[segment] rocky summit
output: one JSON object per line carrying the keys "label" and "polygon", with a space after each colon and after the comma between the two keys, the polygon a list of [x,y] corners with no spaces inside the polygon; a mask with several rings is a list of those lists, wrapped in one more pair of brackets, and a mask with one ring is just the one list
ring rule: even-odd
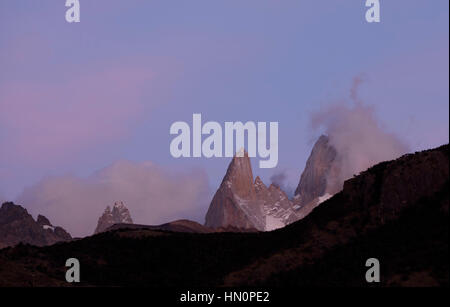
{"label": "rocky summit", "polygon": [[303,172],[293,200],[289,199],[284,191],[272,183],[268,188],[258,176],[253,182],[253,175],[250,160],[247,153],[236,155],[231,162],[224,178],[211,203],[205,219],[205,225],[213,228],[226,227],[230,226],[245,229],[251,228],[262,231],[268,231],[280,228],[305,217],[318,205],[339,191],[343,184],[336,184],[339,173],[339,164],[337,160],[337,153],[326,135],[321,135],[314,145]]}
{"label": "rocky summit", "polygon": [[30,244],[40,246],[50,245],[62,241],[68,241],[72,239],[71,235],[61,227],[53,226],[45,216],[39,215],[36,222],[33,218],[27,211],[26,209],[11,202],[5,202],[0,209],[0,248],[16,245],[20,243]]}
{"label": "rocky summit", "polygon": [[99,218],[97,226],[94,233],[96,234],[102,232],[106,230],[110,227],[115,224],[134,224],[129,211],[124,204],[120,201],[117,202],[115,202],[113,208],[107,206],[102,216]]}
{"label": "rocky summit", "polygon": [[238,154],[232,159],[225,176],[211,203],[205,219],[205,226],[213,228],[230,227],[234,227],[242,229],[253,229],[261,231],[268,231],[283,227],[287,224],[298,219],[292,203],[284,192],[280,188],[273,184],[267,187],[258,176],[254,181],[250,160],[246,151],[242,154]]}
{"label": "rocky summit", "polygon": [[316,142],[306,163],[305,169],[301,175],[300,181],[295,192],[296,199],[302,204],[306,204],[326,194],[334,194],[338,191],[331,191],[328,189],[332,189],[330,179],[333,174],[332,172],[337,172],[336,159],[337,153],[333,146],[329,144],[329,138],[323,134]]}
{"label": "rocky summit", "polygon": [[341,190],[343,182],[339,181],[339,175],[340,171],[336,149],[330,143],[329,136],[321,135],[316,142],[313,147],[304,169],[301,175],[299,183],[295,191],[295,195],[293,201],[295,208],[299,208],[297,212],[299,219],[303,218],[307,215],[317,206]]}

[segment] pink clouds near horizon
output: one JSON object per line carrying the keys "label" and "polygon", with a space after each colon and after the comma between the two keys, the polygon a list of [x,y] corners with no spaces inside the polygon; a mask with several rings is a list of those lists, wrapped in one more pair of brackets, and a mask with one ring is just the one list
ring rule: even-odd
{"label": "pink clouds near horizon", "polygon": [[159,166],[151,162],[144,162],[138,163],[125,160],[120,160],[84,178],[71,175],[47,177],[31,187],[25,189],[15,202],[26,207],[32,215],[42,214],[48,217],[53,224],[63,226],[74,236],[85,236],[93,233],[98,219],[108,205],[112,205],[117,200],[123,201],[129,209],[135,223],[144,224],[161,224],[172,220],[184,218],[198,219],[201,223],[205,206],[209,200],[208,180],[206,174],[200,170],[173,172]]}

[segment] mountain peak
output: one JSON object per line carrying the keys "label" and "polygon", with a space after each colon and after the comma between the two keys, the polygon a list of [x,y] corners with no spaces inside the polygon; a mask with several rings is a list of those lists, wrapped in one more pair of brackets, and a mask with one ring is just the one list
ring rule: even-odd
{"label": "mountain peak", "polygon": [[0,210],[0,248],[11,246],[21,243],[26,243],[38,246],[50,245],[60,241],[66,241],[71,240],[71,236],[62,227],[53,227],[49,220],[40,214],[36,222],[26,209],[11,202],[8,202],[3,204]]}
{"label": "mountain peak", "polygon": [[241,157],[248,156],[248,154],[244,148],[242,147],[236,152],[235,157]]}
{"label": "mountain peak", "polygon": [[[326,193],[329,186],[329,175],[333,172],[336,167],[336,159],[337,153],[334,147],[329,143],[329,137],[325,135],[321,135],[314,145],[303,172],[300,179],[298,186],[295,192],[296,198],[300,200],[301,204],[306,204]],[[332,191],[333,194],[338,191]]]}
{"label": "mountain peak", "polygon": [[127,209],[126,208],[122,201],[116,201],[114,204],[113,208],[123,209],[123,208]]}
{"label": "mountain peak", "polygon": [[223,179],[222,184],[229,188],[232,187],[234,192],[240,197],[250,197],[254,195],[253,175],[252,170],[250,159],[247,152],[241,148],[241,151],[236,154],[229,165],[226,174]]}
{"label": "mountain peak", "polygon": [[241,229],[256,229],[261,231],[277,229],[296,219],[292,204],[285,194],[278,187],[270,186],[270,192],[258,175],[254,181],[250,159],[247,152],[241,150],[241,157],[237,155],[232,159],[222,182],[219,188],[216,192],[211,203],[205,218],[205,225],[214,228],[218,228],[235,227]]}
{"label": "mountain peak", "polygon": [[112,211],[110,206],[108,205],[105,210],[103,214],[99,219],[96,229],[94,233],[96,234],[104,231],[114,224],[134,224],[129,211],[122,201],[116,201],[113,206]]}
{"label": "mountain peak", "polygon": [[3,212],[3,214],[8,213],[8,215],[24,215],[28,214],[27,210],[21,206],[17,205],[16,205],[12,202],[6,202],[4,203],[3,203],[0,209],[0,212]]}
{"label": "mountain peak", "polygon": [[48,218],[44,216],[39,214],[37,218],[37,223],[41,226],[52,226],[52,225],[48,219]]}

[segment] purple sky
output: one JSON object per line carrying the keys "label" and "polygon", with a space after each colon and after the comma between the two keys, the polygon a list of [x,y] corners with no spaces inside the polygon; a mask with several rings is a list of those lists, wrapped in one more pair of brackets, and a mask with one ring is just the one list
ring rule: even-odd
{"label": "purple sky", "polygon": [[276,172],[287,171],[290,186],[296,185],[309,153],[312,140],[319,134],[310,127],[311,114],[329,105],[349,98],[354,78],[360,76],[365,80],[359,88],[359,97],[373,109],[382,126],[402,139],[412,151],[447,143],[449,139],[449,63],[448,0],[381,0],[381,24],[366,24],[364,1],[266,0],[226,1],[197,0],[193,1],[81,0],[81,24],[65,23],[64,0],[1,0],[0,5],[0,199],[16,199],[23,189],[51,176],[71,175],[85,177],[119,160],[129,160],[138,163],[149,161],[174,172],[196,169],[206,173],[210,187],[214,190],[222,179],[229,159],[173,159],[169,151],[169,126],[176,121],[192,121],[192,113],[201,113],[205,121],[279,121],[279,161],[277,169],[253,170],[267,182]]}

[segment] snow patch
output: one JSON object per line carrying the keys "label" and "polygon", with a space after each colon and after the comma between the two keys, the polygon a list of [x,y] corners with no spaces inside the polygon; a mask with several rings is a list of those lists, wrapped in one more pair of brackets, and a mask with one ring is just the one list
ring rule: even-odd
{"label": "snow patch", "polygon": [[318,204],[319,204],[327,200],[333,196],[334,195],[332,195],[328,193],[327,193],[319,197],[318,198]]}
{"label": "snow patch", "polygon": [[265,231],[270,231],[281,228],[285,226],[285,223],[280,219],[274,217],[270,215],[266,215]]}
{"label": "snow patch", "polygon": [[42,225],[43,229],[47,230],[48,229],[52,230],[53,232],[55,228],[53,226],[47,225],[43,225],[43,227]]}

